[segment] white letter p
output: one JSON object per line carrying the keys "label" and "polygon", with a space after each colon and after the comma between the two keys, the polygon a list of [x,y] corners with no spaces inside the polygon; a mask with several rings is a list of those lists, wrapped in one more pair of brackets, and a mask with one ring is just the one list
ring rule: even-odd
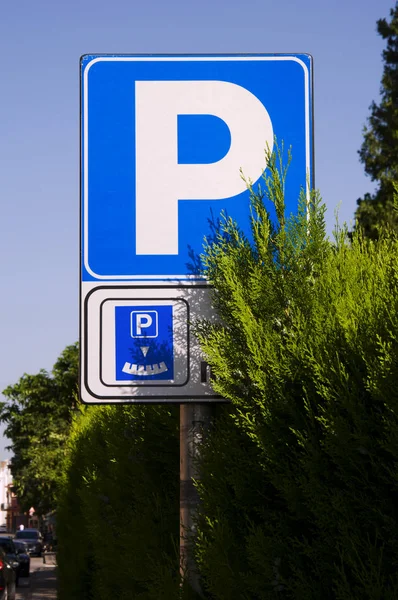
{"label": "white letter p", "polygon": [[[240,170],[254,181],[260,177],[266,167],[264,151],[267,146],[272,150],[273,142],[273,128],[268,112],[258,98],[245,88],[233,83],[221,81],[137,81],[135,85],[136,113],[136,255],[178,255],[178,199],[192,200],[197,199],[215,200],[228,198],[245,191],[246,187],[240,176]],[[231,148],[221,160],[208,164],[178,164],[177,117],[183,115],[213,115],[223,120],[229,128],[231,137]],[[155,179],[159,185],[152,185]]]}
{"label": "white letter p", "polygon": [[136,330],[137,336],[142,336],[142,329],[150,327],[152,323],[152,317],[148,314],[147,314],[140,313],[136,314]]}

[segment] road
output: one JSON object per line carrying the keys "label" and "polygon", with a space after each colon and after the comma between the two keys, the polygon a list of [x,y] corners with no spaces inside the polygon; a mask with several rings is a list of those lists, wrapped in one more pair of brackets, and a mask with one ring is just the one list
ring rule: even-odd
{"label": "road", "polygon": [[21,578],[19,586],[17,589],[16,600],[56,600],[57,596],[56,587],[56,569],[53,557],[48,556],[45,565],[42,558],[31,557],[31,574],[29,578]]}

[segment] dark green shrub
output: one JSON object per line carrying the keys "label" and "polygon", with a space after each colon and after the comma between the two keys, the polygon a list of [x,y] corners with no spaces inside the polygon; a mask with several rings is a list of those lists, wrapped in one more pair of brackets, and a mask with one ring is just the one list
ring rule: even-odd
{"label": "dark green shrub", "polygon": [[80,600],[117,598],[121,600],[140,599],[144,600],[173,599],[178,597],[179,582],[178,569],[179,501],[178,464],[179,460],[178,433],[178,411],[175,407],[147,406],[111,406],[89,407],[76,422],[68,447],[64,480],[59,496],[58,522],[60,589],[60,600]]}
{"label": "dark green shrub", "polygon": [[[386,233],[376,244],[356,237],[350,243],[345,231],[337,231],[334,243],[325,236],[324,210],[316,193],[312,195],[307,219],[305,197],[301,198],[299,215],[285,221],[283,196],[284,176],[279,175],[274,154],[266,184],[266,198],[252,192],[252,240],[245,239],[234,222],[226,218],[216,239],[207,246],[204,260],[214,287],[214,304],[221,318],[220,325],[198,324],[198,332],[213,373],[215,390],[231,401],[216,424],[206,446],[202,461],[202,479],[198,486],[202,500],[196,551],[207,595],[214,600],[257,600],[277,597],[298,600],[390,600],[398,598],[398,341],[398,245],[396,239]],[[264,202],[269,199],[274,203],[279,224],[271,224]]]}

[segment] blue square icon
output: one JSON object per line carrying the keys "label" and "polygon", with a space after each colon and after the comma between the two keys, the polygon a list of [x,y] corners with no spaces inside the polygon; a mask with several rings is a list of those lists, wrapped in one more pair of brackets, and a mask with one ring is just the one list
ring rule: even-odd
{"label": "blue square icon", "polygon": [[136,338],[158,338],[158,312],[154,310],[145,311],[147,312],[134,310],[132,311],[130,316],[131,330],[131,337]]}
{"label": "blue square icon", "polygon": [[151,380],[173,380],[174,374],[173,327],[173,309],[172,305],[150,306],[136,306],[115,306],[115,313],[116,381],[130,381],[146,383]]}

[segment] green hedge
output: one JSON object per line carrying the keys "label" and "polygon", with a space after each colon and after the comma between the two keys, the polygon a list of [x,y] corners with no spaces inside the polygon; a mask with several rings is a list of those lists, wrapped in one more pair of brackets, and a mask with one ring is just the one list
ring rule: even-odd
{"label": "green hedge", "polygon": [[252,193],[252,241],[245,238],[231,219],[225,218],[216,238],[206,248],[205,261],[210,279],[215,286],[214,301],[221,319],[221,325],[198,324],[198,331],[214,376],[214,389],[233,403],[223,409],[205,448],[202,463],[202,479],[198,486],[202,501],[196,552],[206,593],[213,600],[255,600],[277,598],[300,600],[394,600],[398,595],[398,242],[386,232],[376,244],[355,236],[351,243],[346,231],[337,231],[334,243],[325,238],[324,210],[316,193],[311,198],[309,220],[306,214],[305,197],[301,198],[300,215],[284,222],[283,177],[278,176],[274,160],[266,194],[274,203],[280,224],[272,226],[265,205],[268,199]]}
{"label": "green hedge", "polygon": [[59,493],[57,521],[60,600],[98,600],[112,598],[120,600],[140,599],[144,600],[175,599],[178,595],[179,584],[178,573],[179,494],[178,466],[179,462],[178,429],[178,408],[148,406],[109,406],[87,407],[76,419],[66,452],[64,479]]}
{"label": "green hedge", "polygon": [[[398,241],[387,232],[373,243],[337,230],[334,243],[326,239],[323,207],[317,194],[312,194],[310,204],[301,196],[299,216],[284,220],[284,171],[277,171],[275,154],[269,163],[271,177],[266,182],[267,197],[273,202],[279,225],[272,225],[262,196],[252,194],[252,239],[246,239],[232,220],[225,218],[213,241],[208,242],[204,259],[214,290],[214,305],[220,316],[219,324],[197,323],[197,331],[214,377],[214,389],[232,403],[217,407],[217,418],[202,451],[198,487],[202,502],[198,516],[195,552],[207,600],[393,600],[398,598]],[[66,452],[65,473],[59,496],[58,517],[60,600],[104,600],[108,598],[151,600],[177,600],[181,595],[178,572],[178,407],[165,406],[107,406],[85,408],[75,422]]]}

